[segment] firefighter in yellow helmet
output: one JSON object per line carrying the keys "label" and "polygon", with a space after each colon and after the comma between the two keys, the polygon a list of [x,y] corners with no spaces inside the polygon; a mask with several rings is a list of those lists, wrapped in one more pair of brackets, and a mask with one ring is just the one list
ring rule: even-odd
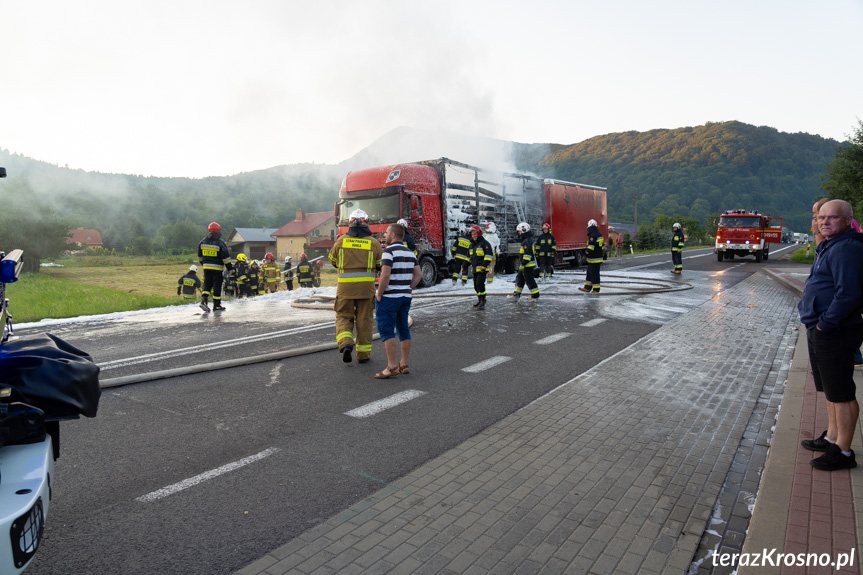
{"label": "firefighter in yellow helmet", "polygon": [[[338,283],[334,309],[336,313],[336,337],[339,350],[345,363],[352,362],[351,354],[355,346],[358,361],[362,363],[369,362],[372,342],[375,293],[375,278],[380,269],[383,250],[379,242],[373,238],[368,225],[368,215],[358,208],[350,214],[348,232],[337,239],[329,254],[329,260],[338,271]],[[356,339],[353,337],[356,326]]]}

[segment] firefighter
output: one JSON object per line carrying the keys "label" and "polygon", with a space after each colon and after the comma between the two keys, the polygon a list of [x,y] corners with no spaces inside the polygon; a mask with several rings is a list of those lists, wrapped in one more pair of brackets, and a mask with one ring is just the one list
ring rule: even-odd
{"label": "firefighter", "polygon": [[492,247],[492,259],[487,278],[487,283],[492,283],[493,281],[496,264],[496,260],[500,245],[500,239],[497,233],[495,222],[487,222],[484,237]]}
{"label": "firefighter", "polygon": [[278,290],[280,273],[277,265],[274,261],[274,257],[272,253],[266,252],[261,270],[261,293],[274,293]]}
{"label": "firefighter", "polygon": [[237,261],[235,274],[236,278],[238,297],[249,297],[252,295],[249,287],[249,267],[246,254],[241,253],[237,255]]}
{"label": "firefighter", "polygon": [[542,224],[542,234],[537,237],[535,247],[537,251],[536,255],[538,260],[540,275],[544,282],[546,278],[551,278],[554,271],[554,262],[557,249],[555,237],[550,232],[551,228],[549,223]]}
{"label": "firefighter", "polygon": [[470,246],[472,242],[469,233],[466,232],[455,241],[454,240],[451,250],[451,254],[454,260],[454,269],[452,277],[453,286],[457,285],[460,271],[461,275],[462,286],[466,286],[470,265]]}
{"label": "firefighter", "polygon": [[413,251],[415,258],[418,254],[417,253],[415,242],[411,235],[408,233],[409,225],[406,219],[402,218],[396,222],[403,227],[404,231],[404,237],[402,242],[412,253]]}
{"label": "firefighter", "polygon": [[578,290],[588,293],[600,293],[600,267],[603,261],[603,254],[604,238],[599,230],[596,220],[592,219],[588,223],[588,242],[586,250],[587,264],[587,269],[585,285]]}
{"label": "firefighter", "polygon": [[312,264],[308,260],[307,256],[305,253],[301,255],[300,261],[297,267],[297,275],[300,288],[312,288],[314,277]]}
{"label": "firefighter", "polygon": [[[357,209],[350,214],[348,232],[337,239],[329,254],[329,260],[338,271],[338,282],[334,309],[336,313],[336,337],[339,350],[345,363],[352,362],[351,354],[356,344],[357,358],[360,363],[369,362],[371,349],[374,317],[375,291],[375,276],[380,269],[383,250],[379,242],[373,238],[368,225],[368,216],[363,210]],[[356,339],[352,336],[356,325]]]}
{"label": "firefighter", "polygon": [[223,287],[224,294],[230,298],[234,297],[236,293],[236,289],[237,285],[236,280],[236,263],[233,269],[228,271],[225,276],[224,283],[224,289]]}
{"label": "firefighter", "polygon": [[248,290],[250,295],[254,296],[259,294],[260,276],[260,268],[257,260],[252,260],[247,276],[248,278]]}
{"label": "firefighter", "polygon": [[673,232],[673,236],[671,242],[671,254],[674,267],[671,273],[677,274],[681,274],[683,269],[682,262],[682,253],[684,249],[685,240],[681,225],[680,223],[674,223],[672,228]]}
{"label": "firefighter", "polygon": [[535,280],[535,269],[536,265],[534,253],[534,245],[532,232],[529,223],[522,222],[517,225],[517,233],[521,241],[520,254],[520,263],[516,280],[516,286],[513,294],[508,297],[517,301],[520,297],[524,287],[526,284],[531,294],[531,301],[536,301],[539,297],[539,289]]}
{"label": "firefighter", "polygon": [[196,265],[191,265],[188,272],[178,280],[177,296],[182,295],[185,300],[190,303],[195,301],[197,292],[197,290],[201,288],[202,283],[197,274],[198,269]]}
{"label": "firefighter", "polygon": [[292,265],[292,257],[287,255],[285,259],[284,270],[282,273],[287,287],[287,291],[292,291],[293,287],[294,271]]}
{"label": "firefighter", "polygon": [[479,309],[484,309],[486,302],[486,276],[492,261],[492,248],[488,241],[483,237],[482,229],[477,224],[470,227],[470,234],[473,239],[470,250],[474,284],[474,288],[477,294],[477,301],[473,306]]}
{"label": "firefighter", "polygon": [[224,269],[232,269],[231,259],[227,246],[221,239],[221,227],[217,222],[211,222],[208,227],[208,234],[200,243],[198,249],[198,259],[204,269],[204,277],[200,307],[209,313],[208,300],[211,294],[214,302],[213,311],[220,312],[225,309],[221,304],[221,295]]}
{"label": "firefighter", "polygon": [[318,260],[313,270],[314,276],[313,283],[314,287],[321,287],[321,275],[323,268],[324,263],[323,260]]}

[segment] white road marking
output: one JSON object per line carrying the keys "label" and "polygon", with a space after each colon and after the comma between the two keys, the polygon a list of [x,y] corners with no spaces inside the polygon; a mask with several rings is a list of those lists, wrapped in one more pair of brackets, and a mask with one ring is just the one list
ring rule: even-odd
{"label": "white road marking", "polygon": [[462,371],[470,373],[477,373],[506,362],[512,359],[511,357],[501,356],[496,356],[473,365],[463,368]]}
{"label": "white road marking", "polygon": [[552,335],[539,340],[533,343],[540,345],[546,345],[554,343],[563,339],[571,335],[572,334],[565,332]]}
{"label": "white road marking", "polygon": [[606,319],[604,318],[596,318],[594,319],[580,324],[580,326],[585,327],[592,327],[600,324],[606,321]]}
{"label": "white road marking", "polygon": [[365,418],[376,414],[426,394],[425,392],[414,390],[407,390],[349,411],[343,414],[357,418]]}
{"label": "white road marking", "polygon": [[280,451],[280,449],[273,447],[253,455],[192,477],[137,498],[136,501],[145,503],[155,501],[191,487],[229,472],[240,468],[265,458]]}

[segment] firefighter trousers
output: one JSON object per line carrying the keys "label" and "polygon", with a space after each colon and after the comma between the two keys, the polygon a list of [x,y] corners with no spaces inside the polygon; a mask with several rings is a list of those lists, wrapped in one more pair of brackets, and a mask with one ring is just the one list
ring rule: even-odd
{"label": "firefighter trousers", "polygon": [[[356,351],[357,359],[366,359],[370,357],[374,324],[374,297],[359,299],[352,299],[342,298],[337,295],[334,304],[337,343],[340,351],[346,346],[352,345]],[[353,336],[356,327],[356,340]]]}
{"label": "firefighter trousers", "polygon": [[211,296],[215,306],[220,305],[221,299],[223,276],[222,270],[218,270],[204,269],[204,278],[202,290],[202,298],[205,303]]}
{"label": "firefighter trousers", "polygon": [[535,280],[534,274],[535,276],[534,266],[530,266],[519,271],[516,277],[516,286],[513,295],[520,296],[525,286],[526,285],[533,299],[539,298],[539,289]]}

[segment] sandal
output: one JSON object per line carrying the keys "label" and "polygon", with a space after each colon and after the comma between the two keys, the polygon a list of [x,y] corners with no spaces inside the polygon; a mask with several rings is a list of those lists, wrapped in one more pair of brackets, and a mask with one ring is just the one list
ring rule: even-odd
{"label": "sandal", "polygon": [[409,374],[410,370],[408,365],[405,365],[399,364],[398,369],[400,374]]}
{"label": "sandal", "polygon": [[398,376],[400,372],[398,367],[391,370],[388,365],[383,371],[376,373],[374,377],[377,379],[385,379]]}

